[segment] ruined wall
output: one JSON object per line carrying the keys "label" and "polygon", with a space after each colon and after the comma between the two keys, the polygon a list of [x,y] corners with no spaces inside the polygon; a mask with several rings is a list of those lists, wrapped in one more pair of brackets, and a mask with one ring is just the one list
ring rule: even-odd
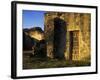
{"label": "ruined wall", "polygon": [[54,34],[54,24],[53,20],[54,16],[55,13],[46,13],[45,16],[45,22],[44,20],[45,26],[44,24],[45,28],[44,26],[45,36],[45,37],[47,44],[46,42],[47,46],[47,56],[50,56],[48,57],[53,58],[53,42],[54,36],[53,38]]}
{"label": "ruined wall", "polygon": [[90,49],[91,45],[90,46],[91,38],[90,40],[91,36],[91,24],[90,26],[91,22],[91,15],[89,14],[81,14],[80,18],[81,17],[80,23],[81,21],[80,32],[81,30],[80,39],[81,39],[80,46],[80,59],[85,60],[87,60],[89,58],[90,60],[91,47]]}
{"label": "ruined wall", "polygon": [[[72,60],[84,60],[89,58],[90,60],[90,34],[91,30],[90,27],[91,17],[90,19],[91,15],[88,13],[63,13],[63,16],[61,18],[65,20],[67,24],[67,26],[66,24],[67,30],[66,39],[67,37],[66,42],[66,49],[65,56],[68,61],[70,59],[69,55],[70,57],[70,50],[69,52],[70,48],[70,34],[69,36],[70,31],[74,31],[78,30],[79,31],[78,35],[79,35],[78,39],[79,37],[79,51],[76,53],[72,55]],[[57,12],[47,12],[45,15],[45,35],[47,42],[47,52],[48,56],[52,57],[53,59],[53,37],[54,33],[53,35],[54,25],[53,20],[56,16]],[[74,52],[76,50],[75,48]]]}

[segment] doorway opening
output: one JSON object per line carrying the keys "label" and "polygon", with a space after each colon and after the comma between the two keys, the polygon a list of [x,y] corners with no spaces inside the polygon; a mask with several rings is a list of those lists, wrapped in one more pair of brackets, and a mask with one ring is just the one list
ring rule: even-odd
{"label": "doorway opening", "polygon": [[69,33],[70,37],[69,40],[70,38],[69,42],[70,40],[69,45],[70,45],[69,50],[69,58],[70,60],[74,60],[78,59],[79,51],[79,30],[74,30],[76,31],[70,31]]}

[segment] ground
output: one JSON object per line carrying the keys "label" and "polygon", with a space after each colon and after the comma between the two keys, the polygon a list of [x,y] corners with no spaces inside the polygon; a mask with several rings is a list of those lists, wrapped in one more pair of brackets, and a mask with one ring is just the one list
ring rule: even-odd
{"label": "ground", "polygon": [[34,69],[47,68],[55,68],[68,67],[73,67],[86,66],[90,66],[90,61],[89,60],[85,61],[73,61],[61,60],[46,58],[41,58],[31,57],[28,55],[23,55],[23,69]]}

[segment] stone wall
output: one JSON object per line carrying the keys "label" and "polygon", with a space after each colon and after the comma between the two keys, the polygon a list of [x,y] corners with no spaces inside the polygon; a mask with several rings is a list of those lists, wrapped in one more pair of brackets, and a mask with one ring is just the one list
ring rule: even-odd
{"label": "stone wall", "polygon": [[[70,48],[69,50],[70,46],[70,34],[69,36],[70,31],[74,31],[79,30],[79,52],[77,54],[73,54],[72,59],[75,60],[84,60],[89,58],[90,60],[90,50],[91,52],[90,45],[90,37],[91,39],[90,35],[91,36],[90,34],[91,30],[90,25],[91,19],[91,15],[88,13],[61,13],[63,14],[61,18],[66,21],[67,25],[66,24],[67,29],[66,40],[66,52],[64,53],[66,58],[67,59],[69,60],[70,59],[69,54],[70,56],[70,50],[69,52]],[[45,37],[47,42],[47,55],[52,58],[53,58],[53,41],[54,37],[53,39],[54,33],[54,24],[53,20],[56,16],[57,12],[47,12],[45,15],[45,31],[44,29],[45,33]]]}

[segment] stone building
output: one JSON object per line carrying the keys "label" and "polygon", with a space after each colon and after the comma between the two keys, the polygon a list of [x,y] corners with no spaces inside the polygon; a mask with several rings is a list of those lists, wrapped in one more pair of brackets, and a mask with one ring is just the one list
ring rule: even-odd
{"label": "stone building", "polygon": [[[88,60],[86,59],[90,60],[91,52],[90,52],[91,50],[90,45],[91,47],[90,42],[91,42],[90,40],[91,32],[90,34],[91,30],[91,27],[90,29],[91,25],[90,26],[91,22],[91,15],[88,13],[73,13],[65,12],[67,13],[62,12],[62,16],[60,18],[64,20],[67,23],[66,28],[67,29],[66,32],[66,49],[65,49],[66,51],[64,53],[66,60]],[[54,58],[54,52],[53,54],[54,46],[54,18],[58,16],[56,15],[60,12],[48,12],[46,13],[45,14],[45,19],[44,24],[45,38],[47,42],[47,56],[52,57],[50,58]]]}

